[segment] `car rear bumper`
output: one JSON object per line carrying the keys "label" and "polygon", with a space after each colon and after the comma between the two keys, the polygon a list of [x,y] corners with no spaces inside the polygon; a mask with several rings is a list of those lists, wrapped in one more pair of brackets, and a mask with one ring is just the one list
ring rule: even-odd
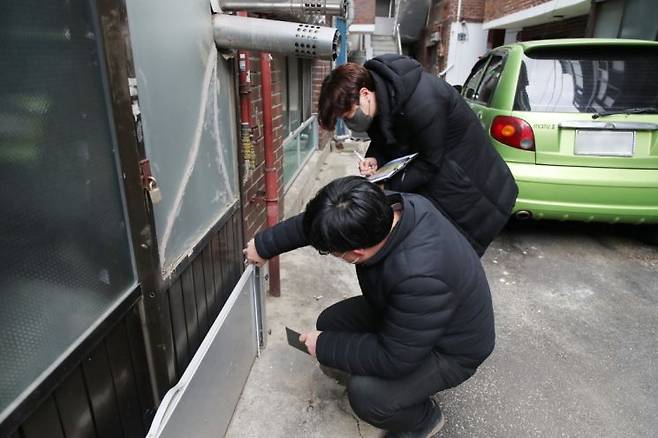
{"label": "car rear bumper", "polygon": [[519,194],[513,212],[529,211],[535,219],[548,219],[640,224],[645,223],[658,223],[658,169],[618,169],[541,165],[507,162],[519,187]]}

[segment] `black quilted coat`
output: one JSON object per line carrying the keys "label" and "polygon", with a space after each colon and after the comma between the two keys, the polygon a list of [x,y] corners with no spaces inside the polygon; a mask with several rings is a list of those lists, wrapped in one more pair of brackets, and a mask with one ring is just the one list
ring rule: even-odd
{"label": "black quilted coat", "polygon": [[[387,378],[398,378],[414,370],[435,351],[451,356],[472,366],[480,363],[493,351],[495,336],[492,303],[487,280],[479,259],[472,247],[444,216],[439,213],[426,198],[412,194],[393,194],[389,196],[389,203],[400,203],[403,207],[402,216],[381,250],[370,259],[356,266],[359,284],[367,302],[381,318],[378,331],[373,333],[324,332],[319,336],[316,351],[320,363],[358,375],[372,375]],[[307,244],[302,225],[303,217],[302,213],[258,234],[255,239],[258,254],[267,259]],[[309,260],[309,263],[321,263],[321,260]]]}
{"label": "black quilted coat", "polygon": [[479,255],[483,253],[508,220],[517,196],[518,190],[509,168],[492,146],[478,118],[452,86],[440,79],[423,71],[416,61],[400,55],[384,55],[369,60],[364,66],[371,72],[375,82],[378,113],[368,131],[371,143],[366,155],[377,159],[380,166],[392,159],[415,152],[420,154],[406,170],[388,184],[387,188],[397,191],[418,193],[428,197],[469,240]]}

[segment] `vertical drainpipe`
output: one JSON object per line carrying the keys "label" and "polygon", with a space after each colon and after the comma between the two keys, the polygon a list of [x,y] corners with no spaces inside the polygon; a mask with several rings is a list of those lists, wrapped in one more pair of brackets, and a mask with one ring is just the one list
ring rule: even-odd
{"label": "vertical drainpipe", "polygon": [[[264,139],[265,193],[265,200],[267,211],[267,226],[272,228],[278,221],[279,214],[278,201],[278,177],[274,161],[273,131],[272,120],[272,98],[271,71],[269,61],[269,53],[261,53],[260,57],[263,111]],[[255,157],[254,146],[251,140],[251,131],[250,76],[250,51],[239,51],[239,89],[240,95],[241,133],[245,158],[250,162],[250,166],[254,165]],[[279,258],[275,257],[269,260],[269,290],[271,295],[280,297],[280,283]],[[247,17],[249,13],[240,10],[239,16]]]}
{"label": "vertical drainpipe", "polygon": [[[278,179],[277,170],[275,166],[275,160],[273,138],[272,109],[272,83],[270,63],[270,54],[262,51],[260,55],[261,79],[263,112],[264,142],[265,188],[266,192],[265,196],[267,224],[268,228],[273,226],[278,223],[279,214],[278,195]],[[269,260],[269,291],[272,296],[280,296],[280,282],[279,261],[279,257],[274,257]]]}

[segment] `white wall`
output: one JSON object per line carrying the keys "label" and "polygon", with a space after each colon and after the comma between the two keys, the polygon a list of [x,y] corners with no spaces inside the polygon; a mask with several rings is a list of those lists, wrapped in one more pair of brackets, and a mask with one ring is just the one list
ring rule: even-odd
{"label": "white wall", "polygon": [[506,29],[505,31],[504,40],[504,44],[509,44],[517,42],[518,34],[523,29]]}
{"label": "white wall", "polygon": [[[450,29],[450,39],[448,51],[447,67],[453,66],[446,74],[445,78],[447,82],[453,85],[462,85],[466,79],[476,61],[486,52],[486,44],[488,31],[483,30],[482,23],[466,23],[452,22]],[[466,37],[465,41],[458,41],[458,33],[465,33]]]}

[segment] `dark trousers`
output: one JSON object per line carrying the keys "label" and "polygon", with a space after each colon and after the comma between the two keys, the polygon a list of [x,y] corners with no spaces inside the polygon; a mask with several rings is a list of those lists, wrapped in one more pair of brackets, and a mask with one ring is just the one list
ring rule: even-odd
{"label": "dark trousers", "polygon": [[[424,425],[429,418],[433,406],[429,396],[445,389],[459,385],[473,375],[479,363],[433,351],[428,358],[414,371],[397,379],[386,379],[374,376],[362,375],[352,375],[348,384],[348,397],[353,410],[363,420],[381,429],[396,432],[413,431]],[[357,296],[339,302],[325,309],[319,316],[317,322],[317,329],[321,331],[376,332],[379,319],[372,308],[368,305],[363,296]]]}

